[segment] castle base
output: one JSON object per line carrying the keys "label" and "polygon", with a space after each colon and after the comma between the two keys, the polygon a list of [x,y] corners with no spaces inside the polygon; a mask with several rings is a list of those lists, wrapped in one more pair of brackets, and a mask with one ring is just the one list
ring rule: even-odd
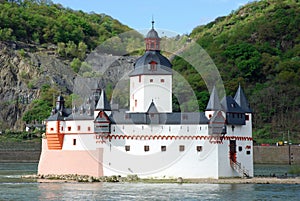
{"label": "castle base", "polygon": [[[97,177],[103,176],[103,149],[89,150],[90,151],[82,150],[49,150],[47,144],[47,140],[43,138],[42,143],[42,150],[38,167],[38,174],[43,175],[49,174],[62,175],[71,174],[84,175],[88,175],[92,176]],[[69,160],[71,159],[77,159],[75,160]]]}

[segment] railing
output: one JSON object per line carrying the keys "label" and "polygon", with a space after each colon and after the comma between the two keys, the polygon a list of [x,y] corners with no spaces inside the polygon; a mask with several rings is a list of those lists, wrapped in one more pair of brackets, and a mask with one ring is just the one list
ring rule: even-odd
{"label": "railing", "polygon": [[232,168],[239,172],[242,176],[243,177],[249,177],[249,171],[243,167],[242,168],[241,163],[232,161],[233,160],[230,160],[230,164]]}

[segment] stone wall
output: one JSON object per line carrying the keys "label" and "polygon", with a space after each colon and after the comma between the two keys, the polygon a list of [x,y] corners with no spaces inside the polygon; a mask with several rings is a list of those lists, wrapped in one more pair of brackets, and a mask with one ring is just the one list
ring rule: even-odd
{"label": "stone wall", "polygon": [[41,142],[0,142],[0,162],[38,162],[40,156],[41,148]]}
{"label": "stone wall", "polygon": [[254,151],[253,149],[254,155],[254,163],[257,164],[300,164],[300,146],[296,145],[293,145],[289,146],[254,146]]}

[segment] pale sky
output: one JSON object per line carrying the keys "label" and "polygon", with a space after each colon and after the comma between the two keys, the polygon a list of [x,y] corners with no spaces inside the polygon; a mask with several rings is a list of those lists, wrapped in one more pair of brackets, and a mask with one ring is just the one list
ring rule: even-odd
{"label": "pale sky", "polygon": [[138,30],[151,28],[152,15],[154,17],[155,23],[155,28],[167,30],[180,34],[189,34],[196,26],[209,23],[219,16],[224,16],[229,14],[234,10],[238,9],[241,6],[253,0],[176,0],[99,0],[53,0],[54,3],[58,3],[74,10],[81,10],[88,13],[91,12],[107,14],[132,28]]}

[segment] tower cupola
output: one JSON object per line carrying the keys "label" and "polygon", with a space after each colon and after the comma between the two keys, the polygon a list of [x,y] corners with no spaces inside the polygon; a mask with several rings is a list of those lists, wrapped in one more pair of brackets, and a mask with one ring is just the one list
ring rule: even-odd
{"label": "tower cupola", "polygon": [[154,22],[152,19],[152,28],[147,34],[145,40],[146,47],[146,51],[160,51],[160,39],[157,32],[154,28]]}

